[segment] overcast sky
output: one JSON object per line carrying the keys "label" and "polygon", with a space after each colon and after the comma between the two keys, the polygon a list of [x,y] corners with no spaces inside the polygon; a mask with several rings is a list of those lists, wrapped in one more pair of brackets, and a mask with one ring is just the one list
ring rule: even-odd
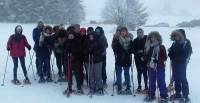
{"label": "overcast sky", "polygon": [[[162,15],[163,17],[170,16],[172,20],[174,16],[175,22],[177,18],[179,22],[181,17],[181,19],[183,18],[187,20],[189,18],[200,18],[200,0],[138,0],[143,3],[145,4],[143,5],[147,8],[147,12],[148,12],[150,16],[149,18],[150,18],[149,22],[153,21],[156,19],[161,17]],[[104,6],[107,0],[83,0],[83,3],[85,7],[86,13],[86,19],[87,21],[92,20],[100,20],[101,18],[101,13]],[[165,20],[164,18],[163,20]],[[172,21],[174,21],[173,19]]]}

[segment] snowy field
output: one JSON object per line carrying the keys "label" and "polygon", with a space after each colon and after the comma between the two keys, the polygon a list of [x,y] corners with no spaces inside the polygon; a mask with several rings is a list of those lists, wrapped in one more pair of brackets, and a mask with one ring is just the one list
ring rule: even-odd
{"label": "snowy field", "polygon": [[[0,86],[0,103],[143,103],[144,95],[137,95],[136,97],[130,96],[119,96],[115,95],[114,97],[111,96],[112,90],[113,77],[114,65],[114,58],[112,50],[110,46],[111,44],[113,33],[115,32],[116,26],[112,25],[102,25],[105,30],[106,35],[109,43],[109,47],[107,51],[107,57],[108,55],[107,63],[108,85],[107,93],[103,96],[95,96],[91,99],[86,95],[80,96],[72,95],[69,99],[61,93],[66,89],[66,82],[61,85],[53,83],[39,84],[37,83],[38,79],[34,81],[31,69],[29,72],[29,77],[33,85],[28,85],[23,87],[14,85],[10,82],[13,77],[13,66],[12,59],[9,57],[8,67],[6,75],[5,86]],[[199,87],[200,83],[199,79],[200,69],[199,69],[200,62],[198,62],[200,59],[200,50],[199,46],[200,42],[200,28],[185,28],[187,36],[191,41],[193,48],[194,53],[193,53],[190,64],[188,66],[188,79],[190,87],[190,98],[193,103],[200,103],[200,97],[199,99],[200,91]],[[0,48],[1,46],[0,53],[0,84],[2,81],[5,65],[7,53],[6,49],[6,45],[8,38],[14,31],[14,29],[17,24],[12,24],[0,23]],[[144,27],[145,35],[151,31],[158,31],[162,34],[163,38],[164,44],[168,49],[172,42],[169,40],[171,31],[178,28],[164,28]],[[36,24],[23,24],[23,34],[25,34],[30,44],[33,46],[32,31]],[[167,85],[169,82],[169,62],[167,62],[166,73],[166,79]],[[20,65],[19,64],[18,75],[18,79],[23,80],[24,79]],[[134,66],[134,75],[135,89],[137,86],[136,71]],[[30,62],[29,57],[28,52],[27,51],[26,64],[27,68]],[[56,65],[53,70],[57,71]],[[135,32],[133,32],[135,37],[136,37]],[[84,92],[87,94],[87,91]],[[35,64],[34,69],[35,71]]]}

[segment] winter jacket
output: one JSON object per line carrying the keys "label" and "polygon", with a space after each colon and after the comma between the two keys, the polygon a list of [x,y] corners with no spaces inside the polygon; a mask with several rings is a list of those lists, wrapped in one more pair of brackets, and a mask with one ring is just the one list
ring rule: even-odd
{"label": "winter jacket", "polygon": [[[132,58],[131,53],[132,51],[131,49],[132,45],[131,47],[132,41],[132,40],[128,43],[130,44],[127,48],[127,50],[124,49],[120,42],[119,37],[114,37],[113,39],[112,46],[116,59],[116,64],[118,65],[128,67],[126,66],[131,66],[132,62]],[[130,33],[129,35],[131,35]]]}
{"label": "winter jacket", "polygon": [[135,39],[134,40],[132,45],[133,55],[134,53],[135,62],[138,70],[138,68],[145,68],[146,67],[145,64],[145,60],[144,62],[145,58],[145,52],[144,52],[146,40],[147,38],[146,34],[142,39],[137,38]]}
{"label": "winter jacket", "polygon": [[40,57],[45,58],[46,57],[50,57],[52,49],[53,49],[54,45],[54,39],[52,38],[55,38],[51,35],[47,34],[44,32],[42,32],[39,40],[39,47],[37,49],[37,53],[38,51],[37,56]]}
{"label": "winter jacket", "polygon": [[159,51],[158,52],[159,56],[158,54],[158,59],[156,58],[152,58],[153,50],[155,49],[155,45],[154,47],[150,47],[150,50],[148,51],[146,61],[147,59],[147,66],[149,67],[151,61],[153,61],[157,66],[156,65],[157,69],[161,68],[165,68],[165,63],[167,59],[167,57],[166,50],[164,45],[159,45]]}
{"label": "winter jacket", "polygon": [[64,43],[66,40],[66,31],[64,30],[58,30],[60,31],[56,34],[55,34],[54,38],[55,36],[54,45],[54,52],[57,53],[64,53],[64,48],[65,50]]}
{"label": "winter jacket", "polygon": [[191,45],[188,44],[190,43],[184,44],[186,43],[174,42],[170,48],[169,51],[168,55],[170,58],[173,64],[174,63],[186,63],[188,58],[190,57],[191,53],[191,48],[190,50],[191,46]]}
{"label": "winter jacket", "polygon": [[[14,34],[10,36],[8,41],[7,44],[7,49],[10,50],[10,55],[13,57],[21,57],[25,56],[25,47],[30,48],[32,47],[29,45],[25,36],[21,34]],[[17,37],[19,40],[16,40]]]}
{"label": "winter jacket", "polygon": [[[93,32],[87,35],[87,41],[85,43],[84,56],[85,54],[85,62],[88,63],[89,63],[89,54],[91,57],[90,59],[92,63],[92,54],[93,56],[93,61],[94,65],[96,63],[102,62],[103,60],[104,49],[104,45],[101,44],[102,41],[100,41],[100,36],[98,36]],[[94,38],[94,40],[90,40],[89,37],[91,34]]]}
{"label": "winter jacket", "polygon": [[41,30],[37,28],[36,27],[33,31],[32,36],[35,43],[34,46],[34,50],[38,48],[39,46],[40,35],[42,31],[43,30]]}
{"label": "winter jacket", "polygon": [[80,35],[78,34],[71,34],[69,35],[74,35],[74,39],[70,39],[66,38],[68,39],[64,42],[64,47],[66,55],[67,54],[71,54],[71,62],[80,62],[81,58],[81,42]]}

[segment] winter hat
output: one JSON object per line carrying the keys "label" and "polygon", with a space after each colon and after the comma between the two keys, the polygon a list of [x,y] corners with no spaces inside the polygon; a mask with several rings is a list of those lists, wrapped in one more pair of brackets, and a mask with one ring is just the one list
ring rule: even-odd
{"label": "winter hat", "polygon": [[88,27],[87,32],[88,33],[93,32],[94,31],[93,27]]}
{"label": "winter hat", "polygon": [[87,28],[82,28],[81,27],[80,32],[82,36],[85,32],[85,36],[87,32],[86,29]]}

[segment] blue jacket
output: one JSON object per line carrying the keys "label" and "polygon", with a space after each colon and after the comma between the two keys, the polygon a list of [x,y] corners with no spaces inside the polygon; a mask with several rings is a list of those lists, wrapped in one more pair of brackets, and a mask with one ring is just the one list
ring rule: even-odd
{"label": "blue jacket", "polygon": [[37,49],[39,47],[39,43],[40,37],[42,30],[40,30],[37,28],[36,27],[33,31],[32,36],[35,43],[34,45],[34,49]]}

